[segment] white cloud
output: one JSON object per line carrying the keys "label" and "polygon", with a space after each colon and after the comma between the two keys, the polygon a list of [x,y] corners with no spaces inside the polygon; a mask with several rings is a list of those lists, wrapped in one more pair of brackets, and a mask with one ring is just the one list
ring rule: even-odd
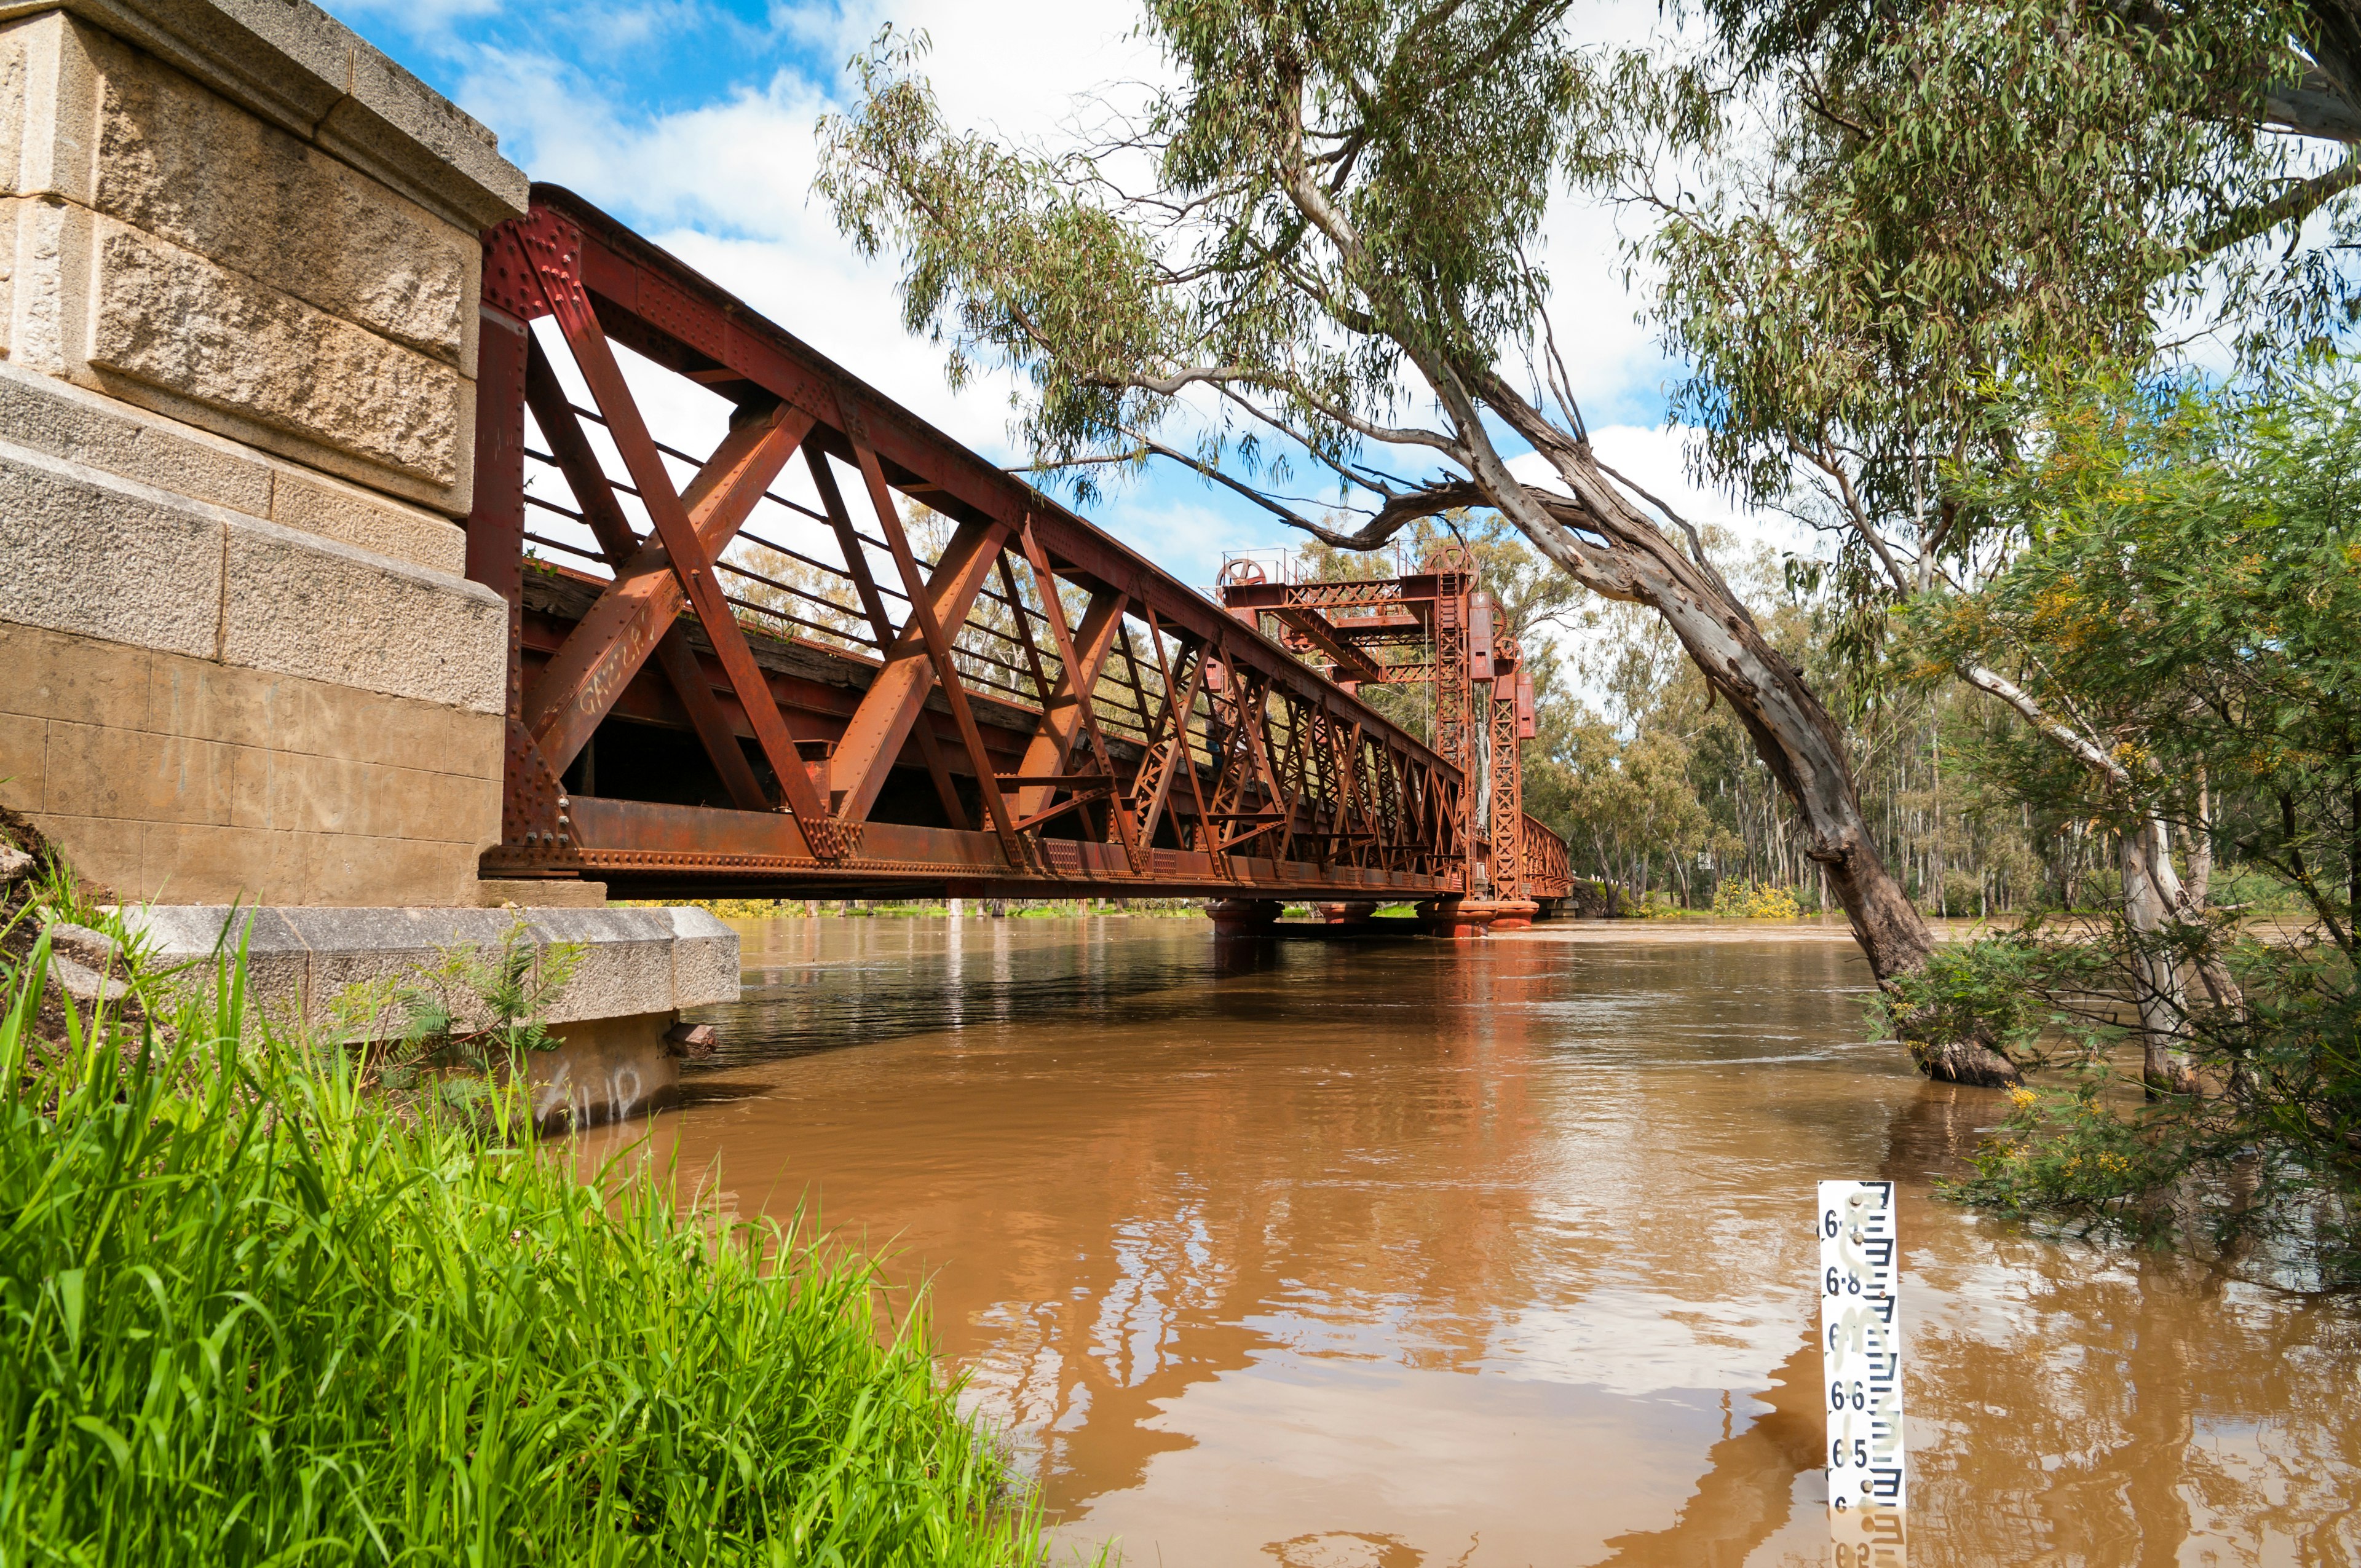
{"label": "white cloud", "polygon": [[[861,258],[809,192],[817,167],[816,126],[822,115],[844,108],[843,83],[779,71],[762,86],[742,85],[719,100],[648,116],[609,98],[583,72],[548,56],[478,52],[460,86],[461,104],[497,124],[507,149],[535,179],[562,185],[649,228],[653,239],[858,376],[971,445],[1008,462],[1009,377],[986,373],[955,398],[944,380],[944,350],[905,331],[892,260]],[[1149,67],[1129,33],[1129,14],[1077,1],[1037,6],[1024,24],[995,8],[942,4],[895,8],[897,21],[933,38],[930,69],[949,117],[1014,137],[1046,139],[1071,112],[1071,95]],[[885,8],[867,4],[831,14],[809,8],[785,13],[779,25],[840,61],[873,36]]]}
{"label": "white cloud", "polygon": [[[1022,460],[1008,442],[1012,378],[986,373],[955,397],[944,382],[944,351],[905,330],[893,261],[860,258],[809,192],[817,164],[816,123],[848,102],[839,64],[867,45],[885,19],[932,38],[927,70],[950,122],[1027,142],[1056,143],[1073,128],[1085,95],[1106,89],[1134,100],[1163,70],[1153,49],[1135,36],[1136,8],[1076,0],[1038,0],[1021,8],[932,0],[774,5],[758,58],[777,60],[782,40],[823,65],[820,78],[786,68],[680,107],[652,112],[590,73],[620,48],[663,49],[664,17],[703,16],[702,40],[757,24],[716,20],[693,0],[599,0],[599,27],[566,30],[602,40],[574,61],[474,45],[461,76],[459,101],[502,133],[505,148],[537,179],[565,185],[619,215],[879,390],[1002,463]],[[1624,281],[1613,210],[1571,195],[1553,208],[1543,257],[1555,281],[1552,314],[1576,397],[1592,417],[1611,422],[1595,436],[1609,460],[1697,521],[1725,521],[1751,532],[1725,499],[1696,490],[1680,472],[1677,435],[1622,422],[1653,415],[1667,369]],[[1191,581],[1209,581],[1223,551],[1263,543],[1282,532],[1267,518],[1175,471],[1162,471],[1092,509],[1106,525]],[[1578,20],[1587,41],[1642,39],[1657,23],[1653,0],[1592,6]],[[402,0],[412,31],[473,16],[493,0]],[[392,0],[345,0],[360,15],[393,16]]]}
{"label": "white cloud", "polygon": [[1183,499],[1156,503],[1138,496],[1119,493],[1093,510],[1093,521],[1186,584],[1202,588],[1213,583],[1224,552],[1238,552],[1268,546],[1274,529],[1262,522]]}
{"label": "white cloud", "polygon": [[[1685,446],[1686,433],[1678,428],[1615,425],[1591,432],[1594,450],[1604,464],[1697,526],[1717,525],[1729,529],[1745,548],[1759,541],[1780,550],[1808,553],[1812,537],[1786,517],[1743,506],[1724,490],[1697,483],[1687,471]],[[1564,492],[1545,457],[1529,452],[1509,461],[1510,471],[1526,485]]]}

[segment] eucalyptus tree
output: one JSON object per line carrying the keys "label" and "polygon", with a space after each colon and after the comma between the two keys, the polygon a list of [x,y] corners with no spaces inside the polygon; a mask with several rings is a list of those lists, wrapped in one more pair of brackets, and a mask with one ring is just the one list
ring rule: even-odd
{"label": "eucalyptus tree", "polygon": [[2095,1056],[2114,1044],[2115,1000],[2133,1000],[2153,1104],[2132,1115],[2099,1101],[2094,1080],[2071,1094],[2022,1098],[2006,1143],[1987,1151],[1965,1195],[2009,1209],[2141,1223],[2211,1206],[2224,1234],[2278,1228],[2349,1287],[2361,1276],[2361,389],[2350,371],[2329,371],[2264,390],[2113,390],[2059,412],[2047,459],[1981,483],[1978,499],[2023,521],[2026,547],[1976,594],[1920,600],[1904,617],[1903,644],[1940,663],[2035,647],[2031,694],[2059,717],[2062,750],[2024,734],[1997,758],[2019,796],[2105,821],[2131,841],[2191,778],[2210,783],[2224,847],[2293,894],[2310,917],[2245,923],[2216,910],[2208,927],[2158,921],[2132,898],[2120,916],[1960,945],[1905,986],[1937,1008],[1982,1009],[1989,1032],[2061,1024],[2066,1042]]}
{"label": "eucalyptus tree", "polygon": [[[1972,474],[2041,462],[2047,435],[2020,421],[2020,411],[2068,404],[2092,380],[2185,366],[2194,345],[2267,380],[2312,358],[2351,322],[2361,296],[2344,261],[2356,238],[2361,16],[2348,0],[2202,0],[2128,6],[2105,0],[1781,0],[1769,5],[1706,0],[1726,72],[1747,113],[1728,117],[1677,190],[1636,183],[1634,196],[1662,214],[1641,248],[1658,270],[1657,314],[1668,348],[1691,368],[1673,399],[1704,475],[1834,533],[1844,652],[1872,677],[1894,605],[1973,589],[2027,543],[2019,511],[1977,505]],[[1962,644],[1953,674],[2004,704],[2109,796],[2147,801],[2117,835],[2128,917],[2147,930],[2199,923],[2202,891],[2182,883],[2172,861],[2174,817],[2049,696],[2039,648],[2020,644],[1989,655]],[[2202,813],[2178,820],[2203,858]]]}
{"label": "eucalyptus tree", "polygon": [[2349,83],[2361,20],[2350,0],[2202,0],[2129,6],[2110,0],[1705,0],[1732,105],[1675,182],[1661,189],[1641,164],[1630,195],[1662,217],[1637,248],[1655,269],[1655,320],[1688,375],[1674,390],[1674,415],[1697,432],[1691,453],[1705,476],[1836,533],[1860,651],[1872,651],[1887,604],[1988,570],[2005,545],[1954,490],[1960,470],[2015,456],[2021,433],[1994,414],[2111,368],[2136,372],[2176,358],[2199,341],[2224,342],[2266,372],[2304,359],[2344,327],[2361,301],[2343,259],[2355,242],[2361,122]]}
{"label": "eucalyptus tree", "polygon": [[[1566,0],[1147,0],[1142,28],[1161,49],[1172,80],[1132,111],[1106,104],[1119,132],[1053,154],[951,128],[917,69],[920,42],[887,33],[855,66],[862,94],[852,114],[823,121],[820,191],[858,247],[901,260],[907,325],[948,340],[955,383],[981,362],[1014,367],[1024,386],[1017,427],[1040,465],[1094,476],[1106,465],[1179,461],[1332,546],[1371,549],[1418,520],[1459,507],[1494,508],[1553,563],[1591,591],[1646,605],[1664,618],[1790,797],[1879,977],[1914,970],[1932,949],[1929,929],[1882,863],[1862,817],[1839,727],[1798,671],[1777,653],[1682,519],[1609,470],[1593,451],[1546,308],[1549,280],[1535,253],[1554,198],[1614,178],[1635,137],[1706,139],[1716,114],[1706,82],[1634,52],[1586,52],[1568,39]],[[2014,1068],[1975,1041],[1953,1041],[1920,1053],[1931,1071],[1980,1081],[2013,1081]],[[1528,484],[1510,469],[1519,444],[1541,455],[1553,483]],[[1334,500],[1326,521],[1290,492],[1305,474]],[[1360,526],[1334,526],[1335,510],[1358,511]]]}

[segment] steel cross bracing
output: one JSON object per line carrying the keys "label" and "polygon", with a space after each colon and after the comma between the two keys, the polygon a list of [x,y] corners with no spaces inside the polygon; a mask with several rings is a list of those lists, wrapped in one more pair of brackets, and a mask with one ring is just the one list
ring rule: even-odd
{"label": "steel cross bracing", "polygon": [[510,604],[509,725],[501,842],[482,857],[486,876],[599,879],[618,896],[1129,894],[1430,898],[1466,892],[1477,854],[1466,762],[1440,754],[1152,564],[898,406],[570,192],[535,186],[531,212],[486,236],[470,574]]}
{"label": "steel cross bracing", "polygon": [[1521,741],[1535,735],[1534,683],[1515,640],[1494,627],[1496,605],[1478,583],[1472,558],[1457,546],[1445,546],[1414,573],[1385,579],[1269,582],[1259,561],[1242,556],[1225,565],[1219,591],[1224,607],[1248,625],[1275,621],[1281,641],[1301,657],[1323,660],[1331,675],[1350,691],[1368,684],[1430,686],[1436,750],[1465,776],[1486,781],[1455,797],[1453,836],[1466,858],[1463,882],[1499,902],[1562,899],[1571,892],[1565,845],[1552,830],[1525,813],[1522,800]]}

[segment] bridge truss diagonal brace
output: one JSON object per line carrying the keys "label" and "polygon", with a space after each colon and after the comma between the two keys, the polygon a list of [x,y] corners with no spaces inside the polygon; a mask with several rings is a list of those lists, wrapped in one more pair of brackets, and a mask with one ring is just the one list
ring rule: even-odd
{"label": "bridge truss diagonal brace", "polygon": [[950,656],[944,627],[963,625],[1008,536],[1005,523],[971,520],[961,523],[941,554],[931,578],[921,576],[883,470],[858,415],[845,408],[839,412],[912,609],[840,740],[831,781],[838,812],[847,821],[865,820],[924,706],[929,687],[940,681],[987,810],[1012,867],[1026,863],[1015,825]]}
{"label": "bridge truss diagonal brace", "polygon": [[[1104,587],[1093,594],[1079,630],[1069,626],[1049,559],[1035,537],[1029,516],[1017,532],[1063,666],[1059,680],[1044,700],[1042,715],[1019,769],[1020,775],[1052,776],[1066,773],[1078,740],[1087,739],[1099,776],[1113,781],[1115,770],[1094,712],[1095,691],[1104,668],[1115,645],[1129,599],[1122,591]],[[1111,792],[1109,810],[1127,862],[1138,869],[1140,849],[1128,806],[1119,792]],[[1022,785],[1016,807],[1020,818],[1037,819],[1049,808],[1057,785]]]}
{"label": "bridge truss diagonal brace", "polygon": [[[542,306],[556,321],[653,525],[655,538],[642,545],[563,645],[524,701],[523,722],[553,770],[563,772],[672,626],[684,601],[701,623],[793,812],[815,852],[830,857],[844,852],[843,838],[827,819],[819,795],[713,572],[714,562],[816,422],[779,400],[741,416],[685,492],[675,490],[578,274],[579,238],[532,266]],[[511,235],[508,247],[519,254],[550,244],[553,236]]]}
{"label": "bridge truss diagonal brace", "polygon": [[[826,455],[811,444],[804,448],[807,466],[881,654],[890,654],[897,633],[870,569],[868,559]],[[939,801],[954,830],[967,831],[971,824],[931,729],[921,718],[911,725]]]}
{"label": "bridge truss diagonal brace", "polygon": [[[928,597],[929,582],[921,575],[881,463],[869,440],[865,422],[845,399],[839,397],[840,426],[851,444],[867,489],[910,605],[909,623],[918,630],[935,680],[940,685],[977,780],[983,804],[1011,866],[1028,864],[1022,838],[1005,798],[958,671],[945,625]],[[962,625],[972,598],[950,625]]]}
{"label": "bridge truss diagonal brace", "polygon": [[[623,511],[571,404],[538,342],[529,339],[525,390],[527,403],[585,519],[620,581],[643,544]],[[675,694],[738,810],[769,810],[769,801],[737,740],[736,731],[712,689],[683,626],[669,619],[654,650],[654,660]]]}
{"label": "bridge truss diagonal brace", "polygon": [[706,632],[791,808],[817,814],[819,799],[712,571],[714,562],[812,424],[810,419],[779,403],[734,427],[684,494],[675,494],[651,443],[641,464],[630,463],[631,448],[647,438],[617,412],[615,400],[628,398],[618,375],[610,387],[590,378],[595,394],[658,531],[627,560],[524,697],[523,721],[553,765],[561,770],[572,761],[687,607]]}
{"label": "bridge truss diagonal brace", "polygon": [[1148,733],[1148,748],[1133,795],[1137,831],[1143,847],[1153,842],[1160,817],[1167,807],[1174,778],[1184,771],[1196,809],[1195,820],[1201,838],[1206,812],[1189,738],[1189,728],[1207,666],[1202,651],[1182,646],[1179,652],[1180,679],[1172,658],[1168,655],[1162,628],[1152,607],[1145,611],[1150,635],[1150,649],[1161,685],[1162,707]]}

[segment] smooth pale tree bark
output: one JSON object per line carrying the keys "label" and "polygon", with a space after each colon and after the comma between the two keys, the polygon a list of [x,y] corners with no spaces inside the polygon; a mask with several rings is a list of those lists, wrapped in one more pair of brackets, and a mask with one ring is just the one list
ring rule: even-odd
{"label": "smooth pale tree bark", "polygon": [[[2134,815],[2117,833],[2125,921],[2134,935],[2137,972],[2134,978],[2143,1040],[2143,1077],[2151,1093],[2191,1091],[2197,1085],[2181,1045],[2191,1002],[2180,959],[2174,952],[2176,927],[2194,929],[2203,925],[2202,905],[2213,861],[2205,823],[2205,780],[2195,780],[2199,827],[2191,836],[2191,881],[2184,883],[2173,863],[2169,820],[2147,803],[2152,792],[2101,741],[2052,715],[2031,694],[1983,665],[1966,665],[1958,672],[1966,682],[2009,705],[2048,740],[2085,767]],[[2192,967],[2213,1006],[2234,1010],[2243,1006],[2243,994],[2210,943],[2199,941]]]}

